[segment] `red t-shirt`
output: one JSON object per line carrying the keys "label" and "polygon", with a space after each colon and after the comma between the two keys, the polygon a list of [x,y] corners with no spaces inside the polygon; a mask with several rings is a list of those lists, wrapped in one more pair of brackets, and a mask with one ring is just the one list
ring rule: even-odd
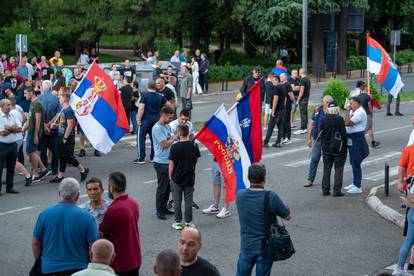
{"label": "red t-shirt", "polygon": [[114,200],[105,213],[103,220],[99,227],[105,238],[109,240],[114,244],[116,256],[114,261],[111,265],[115,272],[127,272],[135,269],[140,268],[142,260],[141,247],[138,225],[139,215],[139,208],[138,203],[127,195],[123,195]]}
{"label": "red t-shirt", "polygon": [[15,69],[19,66],[17,63],[11,64],[10,62],[7,66],[7,69],[11,70]]}
{"label": "red t-shirt", "polygon": [[406,169],[407,171],[407,176],[414,176],[414,144],[405,148],[402,153],[400,160],[400,167],[402,167]]}

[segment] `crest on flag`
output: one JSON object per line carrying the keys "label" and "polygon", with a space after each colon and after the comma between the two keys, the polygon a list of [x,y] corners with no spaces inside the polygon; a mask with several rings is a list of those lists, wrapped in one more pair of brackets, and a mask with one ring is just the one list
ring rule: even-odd
{"label": "crest on flag", "polygon": [[229,155],[234,161],[238,161],[240,158],[240,154],[239,143],[232,135],[228,135],[227,140],[225,145],[228,153]]}

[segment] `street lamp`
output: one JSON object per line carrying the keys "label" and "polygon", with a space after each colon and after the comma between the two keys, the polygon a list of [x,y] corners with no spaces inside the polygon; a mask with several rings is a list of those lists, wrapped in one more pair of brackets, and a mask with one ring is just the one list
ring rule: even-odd
{"label": "street lamp", "polygon": [[302,0],[302,68],[304,68],[306,72],[307,70],[307,51],[308,45],[307,47],[308,29],[308,0]]}

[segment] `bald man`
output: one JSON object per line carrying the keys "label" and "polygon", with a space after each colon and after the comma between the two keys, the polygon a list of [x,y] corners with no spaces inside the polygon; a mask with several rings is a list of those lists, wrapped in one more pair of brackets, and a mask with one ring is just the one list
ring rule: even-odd
{"label": "bald man", "polygon": [[182,269],[181,276],[201,275],[206,276],[219,276],[220,274],[216,267],[206,260],[198,256],[198,253],[201,248],[201,234],[199,230],[195,228],[191,227],[187,227],[182,230],[178,242],[178,252]]}
{"label": "bald man", "polygon": [[154,269],[154,273],[159,276],[180,276],[181,272],[180,258],[179,257],[177,253],[173,250],[163,250],[157,257],[156,262],[153,269]]}
{"label": "bald man", "polygon": [[99,239],[92,244],[91,249],[90,256],[91,262],[86,269],[80,271],[71,275],[74,276],[111,276],[116,275],[114,271],[109,265],[114,261],[115,257],[114,245],[109,240],[103,239]]}

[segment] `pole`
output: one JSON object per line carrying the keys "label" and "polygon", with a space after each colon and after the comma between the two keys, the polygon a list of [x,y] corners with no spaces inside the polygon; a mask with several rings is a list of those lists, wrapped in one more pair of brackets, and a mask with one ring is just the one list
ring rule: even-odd
{"label": "pole", "polygon": [[393,48],[393,59],[395,65],[396,63],[396,36],[397,32],[395,30],[394,33],[394,38],[393,45],[394,43]]}
{"label": "pole", "polygon": [[384,186],[384,190],[385,196],[389,197],[389,164],[387,163],[385,163],[385,169]]}
{"label": "pole", "polygon": [[306,72],[307,70],[307,53],[308,43],[307,39],[308,33],[308,0],[302,0],[302,68],[304,68]]}
{"label": "pole", "polygon": [[371,95],[370,84],[370,73],[367,69],[367,87],[369,95]]}
{"label": "pole", "polygon": [[19,34],[19,64],[22,58],[22,36],[23,35]]}

